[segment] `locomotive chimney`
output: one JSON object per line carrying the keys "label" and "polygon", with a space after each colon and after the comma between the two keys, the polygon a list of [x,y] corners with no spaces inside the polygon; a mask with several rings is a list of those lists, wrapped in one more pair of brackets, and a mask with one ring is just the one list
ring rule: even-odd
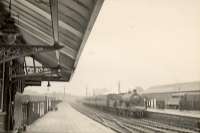
{"label": "locomotive chimney", "polygon": [[137,94],[137,90],[135,88],[133,91],[134,94]]}

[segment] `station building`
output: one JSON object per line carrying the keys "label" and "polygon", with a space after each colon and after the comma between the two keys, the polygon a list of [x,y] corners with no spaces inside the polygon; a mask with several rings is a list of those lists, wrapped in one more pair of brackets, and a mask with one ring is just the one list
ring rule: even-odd
{"label": "station building", "polygon": [[170,109],[189,110],[200,110],[200,81],[194,81],[196,82],[179,83],[166,85],[154,86],[147,89],[141,94],[146,98],[147,102],[147,107],[150,108],[154,108],[163,109],[165,108]]}
{"label": "station building", "polygon": [[[76,69],[83,49],[86,43],[98,15],[101,9],[104,0],[0,0],[0,132],[10,131],[15,130],[18,119],[15,119],[15,97],[16,93],[23,93],[26,86],[40,86],[42,81],[47,81],[48,83],[52,81],[63,82],[69,82]],[[26,111],[19,111],[24,114],[24,116],[28,117]],[[24,123],[20,124],[24,126]]]}

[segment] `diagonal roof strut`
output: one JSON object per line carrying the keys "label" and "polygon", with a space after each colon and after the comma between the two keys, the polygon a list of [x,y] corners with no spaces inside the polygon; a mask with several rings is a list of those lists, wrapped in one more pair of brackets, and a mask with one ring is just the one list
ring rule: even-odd
{"label": "diagonal roof strut", "polygon": [[[53,35],[54,45],[59,44],[59,29],[58,29],[59,27],[58,20],[59,22],[58,17],[58,0],[49,0],[50,6],[51,15],[52,27]],[[60,63],[60,55],[59,51],[56,51],[56,55],[58,62],[58,66]]]}

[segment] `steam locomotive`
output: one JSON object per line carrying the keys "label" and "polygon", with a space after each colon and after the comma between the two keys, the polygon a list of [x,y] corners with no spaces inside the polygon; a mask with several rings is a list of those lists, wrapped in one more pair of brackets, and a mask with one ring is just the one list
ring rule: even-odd
{"label": "steam locomotive", "polygon": [[144,98],[140,95],[138,94],[136,90],[133,90],[133,92],[126,93],[120,94],[116,94],[100,95],[89,97],[84,98],[83,103],[86,105],[96,107],[100,109],[115,113],[119,115],[128,116],[133,117],[140,118],[144,117],[145,110],[146,110]]}

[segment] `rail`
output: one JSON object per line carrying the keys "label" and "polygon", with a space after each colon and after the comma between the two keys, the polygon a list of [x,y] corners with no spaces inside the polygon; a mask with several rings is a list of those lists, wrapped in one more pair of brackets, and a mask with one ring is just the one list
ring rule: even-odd
{"label": "rail", "polygon": [[109,128],[119,133],[133,133],[137,132],[142,133],[182,133],[197,133],[199,132],[195,130],[191,130],[183,128],[172,126],[162,123],[157,122],[152,120],[144,119],[146,118],[140,119],[138,119],[123,117],[112,114],[107,113],[102,111],[100,111],[94,108],[90,108],[81,104],[82,103],[72,103],[71,105],[77,110],[81,113],[87,116]]}

